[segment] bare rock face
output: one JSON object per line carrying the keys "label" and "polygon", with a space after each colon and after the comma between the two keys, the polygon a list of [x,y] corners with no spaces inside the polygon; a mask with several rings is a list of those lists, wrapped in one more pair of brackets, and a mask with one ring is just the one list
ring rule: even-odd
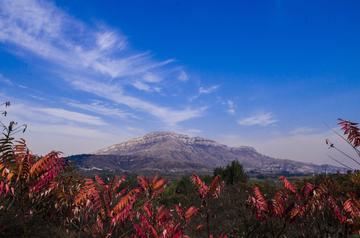
{"label": "bare rock face", "polygon": [[153,132],[140,137],[96,151],[94,154],[86,155],[76,155],[71,157],[82,169],[89,170],[113,170],[133,172],[148,171],[156,171],[170,173],[179,173],[200,172],[209,173],[216,167],[225,166],[235,160],[239,161],[248,172],[262,174],[277,174],[281,173],[294,174],[306,174],[328,172],[334,173],[338,171],[343,172],[343,168],[327,165],[317,165],[304,163],[288,160],[275,159],[258,153],[254,148],[246,146],[238,147],[230,147],[205,138],[188,136],[171,132]]}

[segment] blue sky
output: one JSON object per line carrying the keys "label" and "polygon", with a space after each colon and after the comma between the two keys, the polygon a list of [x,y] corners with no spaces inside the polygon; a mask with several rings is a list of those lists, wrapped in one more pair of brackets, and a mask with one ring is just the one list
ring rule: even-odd
{"label": "blue sky", "polygon": [[29,131],[24,135],[35,153],[43,153],[51,149],[61,150],[66,154],[90,152],[107,145],[152,131],[164,130],[211,138],[228,145],[250,145],[262,152],[273,156],[317,163],[329,163],[328,152],[323,139],[334,136],[327,126],[334,127],[339,117],[360,122],[360,113],[358,109],[360,84],[360,24],[360,1],[284,1],[278,0],[254,1],[83,1],[2,0],[0,4],[0,96],[2,100],[11,100],[13,105],[9,110],[9,118],[29,124]]}

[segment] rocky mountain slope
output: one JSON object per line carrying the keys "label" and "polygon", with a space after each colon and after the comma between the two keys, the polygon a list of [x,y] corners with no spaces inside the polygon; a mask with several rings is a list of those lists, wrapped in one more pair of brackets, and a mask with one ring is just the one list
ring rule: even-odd
{"label": "rocky mountain slope", "polygon": [[75,161],[83,170],[113,170],[133,172],[150,171],[154,172],[177,173],[202,172],[207,173],[211,172],[215,167],[225,166],[234,160],[238,160],[249,173],[266,174],[308,174],[315,173],[345,171],[342,169],[334,166],[326,165],[316,165],[288,160],[276,159],[257,152],[254,148],[245,146],[239,147],[231,147],[206,139],[199,137],[190,137],[185,135],[169,132],[153,132],[141,137],[107,147],[92,154],[71,156],[71,159]]}

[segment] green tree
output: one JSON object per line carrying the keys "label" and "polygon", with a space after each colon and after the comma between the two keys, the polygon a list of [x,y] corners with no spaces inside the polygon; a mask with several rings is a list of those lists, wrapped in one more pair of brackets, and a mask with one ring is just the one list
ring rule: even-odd
{"label": "green tree", "polygon": [[225,184],[229,184],[233,185],[233,184],[241,182],[244,183],[247,181],[247,176],[241,164],[237,161],[232,161],[230,165],[228,165],[224,168],[221,167],[215,168],[214,172],[214,176],[220,175],[222,179],[227,183]]}

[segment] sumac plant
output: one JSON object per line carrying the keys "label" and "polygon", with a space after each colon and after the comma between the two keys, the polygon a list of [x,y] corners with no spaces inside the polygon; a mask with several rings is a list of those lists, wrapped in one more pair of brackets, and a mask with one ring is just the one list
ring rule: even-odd
{"label": "sumac plant", "polygon": [[[12,215],[12,222],[18,222],[23,233],[28,234],[28,225],[32,220],[44,215],[47,210],[51,210],[55,201],[50,199],[53,187],[57,182],[56,178],[64,168],[65,162],[60,153],[55,151],[43,156],[39,156],[33,155],[27,147],[25,140],[21,139],[17,140],[14,139],[14,134],[20,130],[24,130],[24,126],[17,127],[15,122],[10,122],[9,126],[3,128],[3,136],[0,140],[0,213]],[[2,229],[7,229],[6,224],[2,224]]]}
{"label": "sumac plant", "polygon": [[[297,234],[301,237],[309,237],[307,236],[320,237],[324,236],[346,237],[352,234],[360,234],[360,201],[355,192],[348,192],[344,194],[343,189],[335,186],[330,180],[325,178],[318,185],[308,182],[298,188],[285,177],[279,177],[283,185],[283,189],[277,190],[272,198],[268,198],[263,194],[258,186],[253,187],[253,194],[248,198],[248,203],[253,209],[254,214],[263,226],[267,226],[267,230],[272,237],[280,237],[292,229],[298,229]],[[359,150],[360,144],[360,130],[357,123],[345,120],[339,119],[339,125],[345,136],[336,133],[351,146],[360,158],[360,154]],[[341,155],[358,163],[358,158],[352,157],[338,148],[328,140],[325,140],[329,147],[338,151]],[[359,172],[355,171],[349,174],[354,185],[359,185]],[[333,158],[338,163],[348,168],[352,169],[343,162]],[[308,229],[309,227],[314,229]]]}
{"label": "sumac plant", "polygon": [[[359,233],[360,203],[359,199],[352,194],[348,194],[345,196],[337,196],[333,186],[328,180],[318,185],[307,182],[300,188],[298,188],[285,178],[282,175],[279,179],[283,182],[283,189],[278,190],[272,198],[268,198],[263,194],[258,186],[253,187],[253,194],[249,197],[248,202],[253,209],[255,216],[264,226],[268,227],[269,237],[280,237],[291,230],[298,229],[298,233],[299,237],[309,237],[310,234],[314,237],[320,237],[324,234],[331,237],[345,237],[355,233]],[[308,227],[314,227],[309,231]]]}
{"label": "sumac plant", "polygon": [[[211,220],[212,212],[209,206],[209,203],[219,198],[220,196],[221,190],[224,184],[220,176],[215,176],[210,183],[210,185],[207,185],[200,177],[195,174],[193,175],[192,175],[191,179],[193,183],[197,188],[198,192],[198,194],[201,200],[201,204],[200,211],[205,218],[205,226],[207,237],[213,237],[213,234],[211,232]],[[204,228],[204,224],[199,224],[197,227],[198,231]],[[219,237],[226,237],[226,235],[222,234],[221,233]]]}
{"label": "sumac plant", "polygon": [[324,140],[329,147],[329,149],[332,149],[338,152],[340,159],[330,156],[331,159],[336,162],[342,166],[351,170],[354,170],[353,164],[360,166],[360,131],[359,124],[351,121],[342,119],[338,119],[338,124],[343,132],[343,135],[334,130],[332,131],[337,135],[351,147],[355,153],[355,155],[349,153],[343,150],[333,143],[328,139]]}
{"label": "sumac plant", "polygon": [[138,185],[133,188],[126,186],[124,177],[120,178],[116,176],[111,179],[105,180],[96,175],[94,179],[86,179],[75,199],[76,206],[73,211],[77,221],[77,225],[83,233],[95,237],[117,237],[121,236],[130,237],[157,238],[172,238],[189,237],[185,235],[185,228],[188,224],[191,218],[197,213],[198,209],[194,207],[190,207],[185,209],[178,204],[171,208],[167,208],[163,205],[157,204],[157,199],[163,191],[166,184],[165,180],[156,176],[150,179],[142,176],[138,176]]}

